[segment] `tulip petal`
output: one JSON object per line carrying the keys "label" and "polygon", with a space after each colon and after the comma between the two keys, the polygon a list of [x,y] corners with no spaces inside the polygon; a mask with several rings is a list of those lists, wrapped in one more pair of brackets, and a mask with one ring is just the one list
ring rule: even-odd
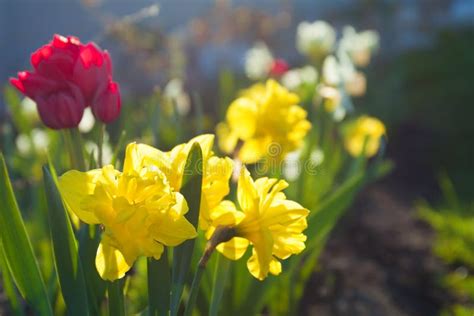
{"label": "tulip petal", "polygon": [[[94,116],[104,123],[110,123],[116,119],[117,119],[120,114],[121,106],[121,100],[119,88],[118,84],[114,82],[109,82],[106,87],[104,91],[96,96],[91,102],[91,106]],[[94,90],[98,86],[100,86],[99,79],[97,79],[98,84],[94,86]],[[89,101],[92,94],[86,92],[86,96],[89,96]],[[84,90],[84,85],[80,87]]]}

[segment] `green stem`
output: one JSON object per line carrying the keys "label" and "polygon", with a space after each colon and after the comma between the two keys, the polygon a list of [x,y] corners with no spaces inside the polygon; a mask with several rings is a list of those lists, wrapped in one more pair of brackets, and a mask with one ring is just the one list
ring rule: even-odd
{"label": "green stem", "polygon": [[71,164],[71,168],[82,171],[86,170],[82,140],[81,134],[77,128],[72,128],[70,129],[64,129],[63,132],[64,137],[67,149],[68,150]]}
{"label": "green stem", "polygon": [[197,297],[199,290],[201,281],[206,267],[210,257],[218,244],[231,240],[236,234],[234,228],[226,226],[218,226],[215,231],[213,235],[206,245],[204,252],[198,263],[198,267],[197,267],[191,287],[189,297],[184,312],[184,316],[191,316],[196,303]]}
{"label": "green stem", "polygon": [[209,315],[212,316],[217,316],[219,310],[220,304],[224,291],[225,284],[226,284],[231,261],[220,254],[217,258],[216,266],[214,274],[214,279],[213,283]]}
{"label": "green stem", "polygon": [[97,162],[100,169],[103,165],[103,145],[105,129],[106,125],[104,123],[100,123],[99,127],[98,146],[98,160]]}
{"label": "green stem", "polygon": [[205,271],[206,265],[202,265],[200,260],[200,264],[199,264],[195,274],[194,277],[191,287],[188,301],[184,312],[184,316],[191,316],[195,305],[196,303],[197,297],[199,290],[200,284]]}
{"label": "green stem", "polygon": [[110,316],[125,316],[125,312],[123,292],[122,282],[121,280],[117,280],[112,282],[108,282],[108,307]]}
{"label": "green stem", "polygon": [[150,316],[163,315],[168,315],[170,298],[170,270],[166,247],[159,261],[149,257],[147,263],[148,275],[148,291],[149,313]]}

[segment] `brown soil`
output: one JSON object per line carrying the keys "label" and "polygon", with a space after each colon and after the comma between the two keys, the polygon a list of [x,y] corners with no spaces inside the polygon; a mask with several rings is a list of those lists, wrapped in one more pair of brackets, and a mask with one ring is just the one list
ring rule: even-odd
{"label": "brown soil", "polygon": [[435,284],[439,273],[443,270],[443,266],[431,253],[432,232],[428,226],[417,218],[412,198],[403,193],[397,194],[397,189],[388,183],[379,183],[371,186],[361,193],[351,209],[347,213],[330,238],[320,261],[320,268],[314,275],[305,293],[303,304],[303,314],[308,315],[354,316],[379,315],[393,316],[404,315],[437,315],[448,297]]}

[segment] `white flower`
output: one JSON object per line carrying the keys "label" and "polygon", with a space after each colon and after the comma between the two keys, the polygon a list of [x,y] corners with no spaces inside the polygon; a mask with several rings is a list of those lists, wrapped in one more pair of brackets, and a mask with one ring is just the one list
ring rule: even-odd
{"label": "white flower", "polygon": [[290,70],[283,75],[281,79],[281,83],[290,90],[296,90],[300,85],[305,84],[315,84],[317,80],[318,76],[317,69],[309,65],[301,68],[297,68]]}
{"label": "white flower", "polygon": [[16,146],[20,155],[22,156],[26,156],[31,153],[32,149],[32,144],[30,138],[25,134],[22,134],[18,135],[15,141]]}
{"label": "white flower", "polygon": [[78,126],[79,130],[83,133],[87,133],[91,131],[95,123],[95,119],[91,110],[90,107],[87,107],[84,111],[83,117],[82,117],[81,121]]}
{"label": "white flower", "polygon": [[[107,164],[111,163],[113,157],[113,153],[112,148],[109,141],[109,136],[107,132],[104,132],[104,135],[102,147],[102,161],[104,165]],[[86,151],[91,154],[92,152],[94,156],[94,160],[98,161],[98,145],[95,143],[91,141],[87,141],[85,144]]]}
{"label": "white flower", "polygon": [[21,104],[21,110],[24,115],[29,118],[33,119],[37,119],[38,117],[37,107],[35,101],[27,97],[26,97],[22,99]]}
{"label": "white flower", "polygon": [[313,166],[317,166],[321,165],[324,161],[324,153],[321,149],[317,148],[318,149],[314,149],[311,153],[309,159]]}
{"label": "white flower", "polygon": [[370,30],[360,32],[356,32],[352,26],[346,26],[343,31],[343,36],[341,39],[339,44],[341,49],[347,53],[355,64],[362,67],[367,65],[370,61],[372,53],[378,48],[379,42],[379,36],[377,32]]}
{"label": "white flower", "polygon": [[316,57],[330,53],[333,49],[336,38],[335,30],[326,22],[322,21],[316,21],[312,23],[303,22],[298,25],[296,39],[296,44],[298,51],[302,54],[312,57]]}
{"label": "white flower", "polygon": [[47,133],[43,130],[35,128],[31,132],[31,140],[33,143],[36,150],[42,153],[46,152],[50,143],[50,141]]}
{"label": "white flower", "polygon": [[173,101],[174,104],[178,113],[183,116],[187,115],[189,113],[191,106],[189,95],[185,92],[184,87],[183,81],[178,78],[174,78],[168,82],[164,89],[164,95]]}
{"label": "white flower", "polygon": [[342,80],[341,71],[340,66],[335,56],[331,55],[327,57],[326,57],[323,63],[322,70],[322,74],[324,82],[329,85],[335,86],[340,84]]}
{"label": "white flower", "polygon": [[274,59],[271,53],[266,45],[262,42],[257,42],[252,48],[247,51],[245,58],[245,72],[248,78],[255,80],[259,80],[267,78],[272,66]]}
{"label": "white flower", "polygon": [[298,178],[301,173],[300,159],[301,155],[301,150],[296,150],[298,151],[291,152],[286,155],[283,166],[283,174],[286,179],[290,181],[294,181],[298,179]]}

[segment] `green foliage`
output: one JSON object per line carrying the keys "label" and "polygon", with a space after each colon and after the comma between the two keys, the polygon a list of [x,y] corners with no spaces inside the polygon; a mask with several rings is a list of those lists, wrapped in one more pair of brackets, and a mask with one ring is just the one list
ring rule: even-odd
{"label": "green foliage", "polygon": [[77,242],[72,227],[71,223],[64,206],[56,183],[54,168],[43,166],[45,188],[48,204],[48,216],[52,242],[54,251],[55,262],[62,293],[66,304],[69,315],[86,315],[89,313],[85,281],[82,266],[78,252]]}
{"label": "green foliage", "polygon": [[[52,315],[51,305],[46,290],[44,282],[42,277],[28,236],[13,192],[3,155],[0,152],[0,201],[3,201],[0,205],[0,236],[2,243],[7,264],[17,287],[24,298],[29,302],[36,312],[42,315]],[[2,273],[8,273],[6,270]]]}
{"label": "green foliage", "polygon": [[[202,174],[202,152],[198,143],[194,143],[188,155],[184,169],[181,192],[188,203],[189,210],[186,217],[190,223],[194,225],[197,230],[201,198]],[[171,284],[171,298],[170,307],[171,315],[177,315],[182,294],[190,268],[192,258],[194,249],[195,239],[186,241],[173,249],[173,264]]]}
{"label": "green foliage", "polygon": [[474,311],[474,278],[473,274],[474,268],[474,203],[463,203],[456,193],[453,185],[447,176],[443,174],[440,178],[440,186],[442,190],[444,202],[439,208],[433,208],[425,202],[420,202],[418,208],[420,217],[431,225],[435,231],[436,235],[433,247],[434,253],[446,263],[453,267],[458,267],[455,271],[449,272],[441,277],[441,285],[454,295],[458,303],[446,308],[442,315],[453,315],[458,316],[471,315]]}

